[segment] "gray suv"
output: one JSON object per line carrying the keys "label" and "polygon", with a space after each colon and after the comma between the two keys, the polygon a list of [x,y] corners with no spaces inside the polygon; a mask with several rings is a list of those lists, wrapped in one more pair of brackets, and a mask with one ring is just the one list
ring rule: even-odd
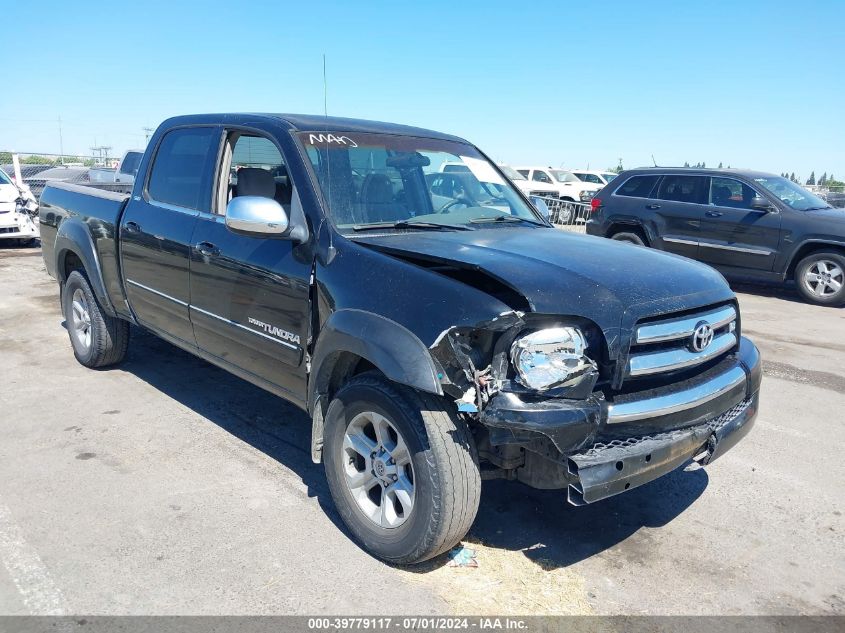
{"label": "gray suv", "polygon": [[798,291],[805,300],[822,305],[842,305],[845,301],[845,212],[783,177],[754,171],[675,168],[645,168],[623,172],[593,198],[591,216],[586,225],[587,233],[651,247],[689,257],[712,265],[730,279],[782,283],[794,280]]}

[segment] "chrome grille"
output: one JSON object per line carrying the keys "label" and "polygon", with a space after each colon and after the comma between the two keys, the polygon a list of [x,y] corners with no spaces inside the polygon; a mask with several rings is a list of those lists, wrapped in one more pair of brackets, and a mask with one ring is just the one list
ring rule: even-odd
{"label": "chrome grille", "polygon": [[[654,321],[639,325],[635,328],[633,344],[629,356],[626,371],[627,377],[642,377],[684,369],[696,366],[719,357],[735,347],[738,341],[738,334],[736,330],[737,311],[733,305],[727,305],[716,308],[705,310],[699,313]],[[694,337],[698,328],[706,324],[710,329],[712,338],[709,343],[697,349],[694,344]]]}

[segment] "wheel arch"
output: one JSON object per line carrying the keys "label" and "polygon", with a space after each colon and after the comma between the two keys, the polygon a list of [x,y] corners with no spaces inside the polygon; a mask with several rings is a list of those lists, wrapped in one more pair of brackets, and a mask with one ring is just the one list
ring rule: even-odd
{"label": "wheel arch", "polygon": [[785,279],[794,279],[795,270],[799,262],[806,257],[814,252],[831,250],[845,256],[845,242],[839,242],[831,240],[817,239],[812,239],[801,243],[794,251],[786,268]]}
{"label": "wheel arch", "polygon": [[609,238],[615,234],[621,232],[634,232],[638,234],[644,239],[646,246],[650,246],[654,241],[650,232],[645,224],[638,219],[634,218],[615,217],[608,220],[608,228],[605,235]]}
{"label": "wheel arch", "polygon": [[321,328],[312,358],[308,390],[307,408],[312,417],[312,459],[317,463],[321,460],[323,416],[334,393],[354,376],[371,369],[379,370],[388,380],[425,392],[437,395],[443,394],[436,366],[428,348],[411,332],[400,324],[377,314],[355,309],[344,309],[333,313]]}
{"label": "wheel arch", "polygon": [[114,308],[108,296],[103,279],[101,265],[92,239],[86,227],[78,222],[66,221],[60,225],[55,242],[56,274],[62,286],[67,281],[67,277],[73,270],[80,269],[85,273],[96,297],[106,313],[110,316],[116,316]]}

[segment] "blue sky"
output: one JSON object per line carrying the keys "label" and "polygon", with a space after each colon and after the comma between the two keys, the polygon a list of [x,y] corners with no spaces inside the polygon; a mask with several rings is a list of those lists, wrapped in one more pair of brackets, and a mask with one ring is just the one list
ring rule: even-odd
{"label": "blue sky", "polygon": [[778,172],[792,170],[806,179],[811,170],[845,176],[845,2],[550,2],[439,2],[215,2],[31,2],[2,0],[6,80],[0,105],[0,150],[59,151],[58,120],[61,116],[65,151],[86,152],[95,143],[113,145],[115,152],[144,144],[143,128],[174,114],[217,111],[323,112],[322,54],[328,57],[328,113],[418,125],[464,136],[501,161],[600,168],[615,165],[621,156],[626,167],[650,164],[652,153],[659,164],[706,161]]}

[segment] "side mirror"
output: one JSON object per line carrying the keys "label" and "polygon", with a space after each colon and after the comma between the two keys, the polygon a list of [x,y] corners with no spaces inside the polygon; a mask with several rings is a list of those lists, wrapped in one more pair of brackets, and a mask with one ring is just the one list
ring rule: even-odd
{"label": "side mirror", "polygon": [[530,201],[535,208],[539,211],[542,217],[548,221],[550,218],[550,211],[547,205],[543,199],[537,196],[531,196]]}
{"label": "side mirror", "polygon": [[259,196],[236,196],[227,205],[225,220],[226,227],[234,232],[257,237],[283,237],[289,227],[289,219],[281,205],[273,199]]}
{"label": "side mirror", "polygon": [[755,196],[750,203],[751,208],[757,210],[765,212],[769,212],[773,210],[771,203],[764,198],[760,196]]}

